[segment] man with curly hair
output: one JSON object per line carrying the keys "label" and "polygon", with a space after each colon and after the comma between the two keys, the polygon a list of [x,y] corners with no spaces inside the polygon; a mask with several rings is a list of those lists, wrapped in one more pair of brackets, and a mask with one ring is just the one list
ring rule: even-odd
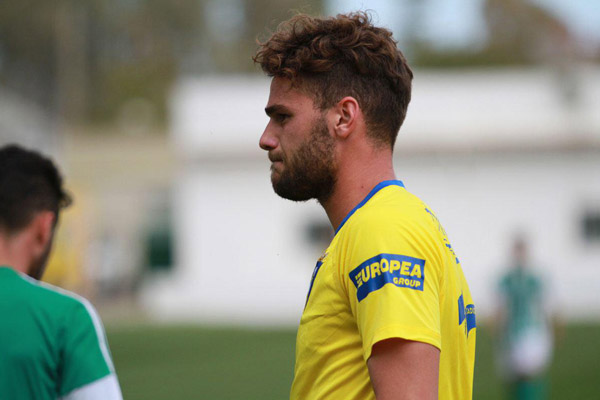
{"label": "man with curly hair", "polygon": [[366,13],[354,13],[333,18],[316,18],[300,14],[281,24],[268,40],[262,43],[254,59],[272,79],[266,112],[270,119],[260,139],[260,147],[268,152],[273,190],[283,198],[298,201],[317,199],[324,208],[336,235],[314,269],[297,337],[295,373],[291,391],[291,399],[452,399],[471,399],[475,348],[475,308],[458,259],[444,230],[432,211],[397,180],[393,168],[393,147],[411,97],[412,72],[388,30],[374,26]]}

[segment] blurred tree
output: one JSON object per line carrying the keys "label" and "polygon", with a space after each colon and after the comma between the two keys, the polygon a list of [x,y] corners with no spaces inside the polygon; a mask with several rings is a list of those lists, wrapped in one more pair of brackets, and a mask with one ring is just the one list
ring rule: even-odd
{"label": "blurred tree", "polygon": [[55,5],[50,2],[35,0],[23,0],[19,1],[0,1],[0,82],[5,85],[42,105],[48,106],[53,103],[54,79],[56,68],[54,57],[54,39],[52,34],[54,27],[54,13]]}
{"label": "blurred tree", "polygon": [[[151,118],[155,122],[164,122],[166,118],[166,101],[171,84],[179,73],[231,73],[256,71],[251,59],[256,46],[255,39],[265,28],[289,17],[291,8],[298,7],[298,0],[92,0],[84,2],[76,0],[20,0],[0,2],[0,84],[34,100],[48,111],[74,123],[105,123],[124,118]],[[306,0],[301,10],[319,13],[321,0]]]}
{"label": "blurred tree", "polygon": [[[203,50],[208,53],[209,62],[204,61],[204,70],[215,73],[226,73],[253,72],[258,70],[253,63],[251,57],[257,48],[256,41],[259,38],[265,39],[270,30],[274,30],[278,23],[289,18],[295,11],[301,11],[313,14],[321,14],[323,7],[323,0],[204,0],[204,33],[205,41]],[[200,52],[196,52],[189,57],[197,57]],[[198,72],[198,68],[191,70]]]}
{"label": "blurred tree", "polygon": [[195,0],[142,0],[99,0],[88,29],[91,33],[89,42],[90,74],[91,91],[94,95],[90,102],[90,119],[94,121],[103,121],[118,117],[120,112],[132,101],[141,100],[148,104],[157,122],[164,121],[166,114],[166,98],[173,79],[176,77],[179,63],[200,33],[198,21],[202,15],[201,4]]}
{"label": "blurred tree", "polygon": [[441,50],[427,43],[421,42],[415,46],[415,64],[422,66],[435,67],[452,67],[502,65],[527,65],[539,63],[551,63],[568,61],[573,51],[573,41],[564,23],[545,9],[527,0],[485,0],[483,13],[487,29],[487,39],[484,45],[480,48],[457,50]]}
{"label": "blurred tree", "polygon": [[[264,40],[277,24],[291,16],[294,10],[317,14],[323,13],[325,0],[86,0],[19,0],[15,1],[0,1],[0,84],[35,101],[49,111],[73,123],[109,123],[117,121],[133,121],[128,126],[146,126],[165,122],[168,92],[174,80],[179,74],[228,73],[247,73],[259,71],[250,59],[256,48],[256,38]],[[569,58],[572,41],[566,27],[548,12],[526,0],[485,0],[484,15],[488,30],[488,39],[482,47],[457,51],[439,48],[410,37],[405,50],[415,65],[433,67],[529,64]],[[408,3],[417,13],[419,0],[413,0]]]}
{"label": "blurred tree", "polygon": [[557,56],[563,55],[568,51],[571,44],[571,37],[565,25],[548,11],[526,0],[487,0],[485,4],[484,13],[488,29],[488,51],[497,55],[498,58],[503,58],[509,61],[530,63],[550,60]]}
{"label": "blurred tree", "polygon": [[198,34],[202,10],[201,2],[194,0],[145,0],[89,0],[85,2],[74,0],[22,0],[0,2],[0,83],[24,96],[34,100],[51,113],[56,113],[72,122],[106,121],[117,116],[120,109],[130,100],[140,98],[151,104],[158,121],[164,120],[166,93],[177,72],[178,63]]}

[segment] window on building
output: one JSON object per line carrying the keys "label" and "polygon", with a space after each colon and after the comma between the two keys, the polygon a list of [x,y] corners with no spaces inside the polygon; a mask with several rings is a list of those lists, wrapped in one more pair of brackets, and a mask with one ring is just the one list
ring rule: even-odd
{"label": "window on building", "polygon": [[582,234],[585,241],[588,242],[600,243],[600,209],[596,210],[589,210],[584,213],[581,224],[582,228]]}

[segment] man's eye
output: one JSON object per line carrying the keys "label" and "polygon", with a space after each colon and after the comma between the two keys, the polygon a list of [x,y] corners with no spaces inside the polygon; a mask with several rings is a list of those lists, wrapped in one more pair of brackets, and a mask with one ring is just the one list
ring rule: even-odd
{"label": "man's eye", "polygon": [[277,114],[276,113],[275,118],[278,122],[283,122],[287,120],[290,116],[291,115],[285,114]]}

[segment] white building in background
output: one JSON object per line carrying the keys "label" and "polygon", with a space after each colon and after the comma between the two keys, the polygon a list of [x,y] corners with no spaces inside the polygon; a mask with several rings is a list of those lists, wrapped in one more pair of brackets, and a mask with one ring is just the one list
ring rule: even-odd
{"label": "white building in background", "polygon": [[[511,236],[522,231],[530,238],[532,259],[554,279],[556,301],[566,318],[600,317],[600,163],[600,68],[579,68],[574,75],[560,75],[552,70],[523,70],[440,72],[415,71],[413,98],[396,146],[395,161],[398,178],[403,180],[408,190],[423,198],[437,214],[447,231],[469,281],[480,317],[488,316],[493,308],[495,279],[509,261]],[[314,263],[328,244],[328,220],[315,201],[300,205],[278,198],[271,190],[268,159],[257,143],[267,121],[263,111],[268,96],[269,78],[239,77],[183,78],[173,91],[171,132],[178,154],[178,174],[173,195],[176,254],[174,273],[146,285],[142,298],[149,311],[157,318],[248,324],[296,324],[301,314]]]}

